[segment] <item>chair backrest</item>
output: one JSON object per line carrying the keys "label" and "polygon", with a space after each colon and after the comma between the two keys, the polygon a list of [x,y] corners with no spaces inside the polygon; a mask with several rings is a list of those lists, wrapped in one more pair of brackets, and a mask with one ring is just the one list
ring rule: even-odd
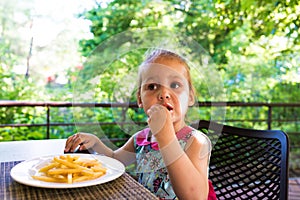
{"label": "chair backrest", "polygon": [[279,199],[286,200],[288,197],[288,169],[289,141],[287,136],[284,132],[277,130],[256,130],[240,128],[203,120],[191,125],[196,129],[200,130],[208,135],[212,142],[213,147],[209,167],[209,178],[212,182],[218,199],[270,199]]}

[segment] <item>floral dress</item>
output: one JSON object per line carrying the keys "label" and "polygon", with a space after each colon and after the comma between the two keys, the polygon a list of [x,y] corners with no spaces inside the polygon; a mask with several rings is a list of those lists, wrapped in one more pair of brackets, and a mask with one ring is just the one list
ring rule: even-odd
{"label": "floral dress", "polygon": [[[153,142],[152,138],[152,134],[149,128],[146,128],[139,132],[134,138],[134,143],[136,152],[137,168],[138,181],[153,193],[157,196],[162,199],[176,199],[176,196],[173,190],[168,174],[167,170],[165,166],[159,150],[157,142]],[[177,138],[182,148],[184,149],[190,138],[192,136],[203,139],[207,142],[208,149],[202,152],[200,156],[204,156],[210,153],[211,147],[211,143],[209,139],[206,135],[199,131],[190,127],[191,126],[186,126],[176,133]],[[209,180],[209,195],[208,199],[213,200],[216,196],[213,187]]]}

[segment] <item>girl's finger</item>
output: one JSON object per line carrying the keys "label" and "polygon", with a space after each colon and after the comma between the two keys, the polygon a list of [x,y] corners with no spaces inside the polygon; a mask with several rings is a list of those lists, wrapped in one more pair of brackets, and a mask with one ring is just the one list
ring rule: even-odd
{"label": "girl's finger", "polygon": [[84,136],[80,135],[81,134],[76,134],[73,140],[73,142],[70,150],[73,152],[74,152],[76,148],[84,143]]}
{"label": "girl's finger", "polygon": [[81,138],[79,134],[75,134],[71,136],[67,139],[65,149],[64,151],[67,152],[73,152],[81,142]]}
{"label": "girl's finger", "polygon": [[69,151],[72,146],[73,141],[74,137],[74,135],[70,136],[69,136],[66,142],[65,146],[65,150],[63,151],[68,152],[69,152]]}

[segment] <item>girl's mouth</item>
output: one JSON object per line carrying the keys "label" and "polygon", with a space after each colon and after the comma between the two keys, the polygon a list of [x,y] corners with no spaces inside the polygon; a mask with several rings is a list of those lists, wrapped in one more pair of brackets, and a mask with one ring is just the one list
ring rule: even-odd
{"label": "girl's mouth", "polygon": [[170,103],[166,103],[164,106],[169,110],[167,111],[173,111],[173,107]]}

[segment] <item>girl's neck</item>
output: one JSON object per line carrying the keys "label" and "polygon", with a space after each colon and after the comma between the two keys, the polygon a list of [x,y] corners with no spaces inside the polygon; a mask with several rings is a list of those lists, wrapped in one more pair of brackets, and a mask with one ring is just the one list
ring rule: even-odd
{"label": "girl's neck", "polygon": [[176,122],[174,123],[173,124],[175,132],[176,133],[182,129],[183,127],[187,126],[185,122],[183,121],[177,123]]}

